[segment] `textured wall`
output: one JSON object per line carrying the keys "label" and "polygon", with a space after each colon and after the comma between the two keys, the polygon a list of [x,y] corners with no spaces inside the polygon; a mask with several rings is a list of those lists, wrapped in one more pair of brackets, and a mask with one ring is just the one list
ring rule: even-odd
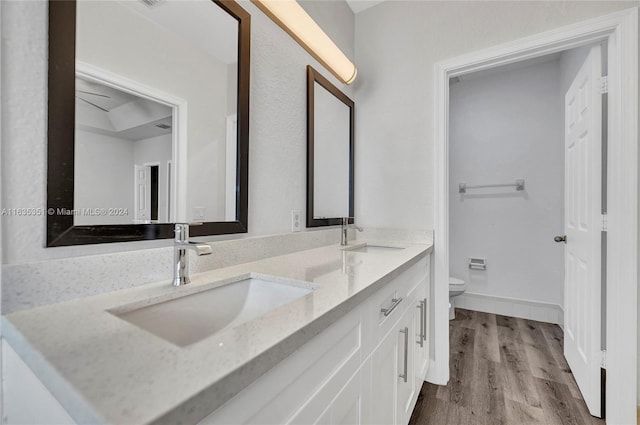
{"label": "textured wall", "polygon": [[[239,3],[252,15],[249,199],[249,230],[251,235],[290,232],[290,213],[291,209],[305,211],[306,151],[306,65],[310,64],[350,95],[350,90],[338,82],[279,27],[247,0]],[[43,207],[46,201],[47,29],[47,3],[43,1],[3,1],[2,6],[2,82],[3,86],[2,183],[3,207]],[[75,247],[45,248],[45,217],[2,217],[3,264],[27,263],[41,260],[167,246],[170,241],[160,241]],[[353,52],[353,16],[344,1],[320,2],[307,5],[315,13],[326,8],[329,17],[334,9],[342,19],[324,20],[327,30],[346,53]]]}

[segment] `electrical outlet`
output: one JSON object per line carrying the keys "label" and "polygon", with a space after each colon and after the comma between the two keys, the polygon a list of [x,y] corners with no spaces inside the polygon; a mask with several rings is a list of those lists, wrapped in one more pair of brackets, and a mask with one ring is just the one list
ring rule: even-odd
{"label": "electrical outlet", "polygon": [[291,213],[291,228],[292,232],[297,232],[301,231],[301,214],[299,210],[292,210]]}
{"label": "electrical outlet", "polygon": [[193,210],[193,217],[194,221],[204,221],[206,208],[204,207],[194,207]]}

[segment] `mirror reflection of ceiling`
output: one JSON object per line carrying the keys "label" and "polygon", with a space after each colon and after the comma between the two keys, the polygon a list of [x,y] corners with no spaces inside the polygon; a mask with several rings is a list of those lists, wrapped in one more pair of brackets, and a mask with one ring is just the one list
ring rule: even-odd
{"label": "mirror reflection of ceiling", "polygon": [[79,129],[108,136],[134,141],[146,139],[166,134],[172,134],[172,109],[165,105],[98,83],[76,78],[76,124]]}
{"label": "mirror reflection of ceiling", "polygon": [[347,0],[347,3],[354,13],[356,14],[379,4],[385,0]]}
{"label": "mirror reflection of ceiling", "polygon": [[[230,17],[221,7],[212,7],[212,0],[118,0],[118,2],[167,30],[173,32],[176,36],[185,38],[193,45],[205,51],[226,64],[237,63],[237,21]],[[211,40],[225,40],[225,43],[212,43]]]}

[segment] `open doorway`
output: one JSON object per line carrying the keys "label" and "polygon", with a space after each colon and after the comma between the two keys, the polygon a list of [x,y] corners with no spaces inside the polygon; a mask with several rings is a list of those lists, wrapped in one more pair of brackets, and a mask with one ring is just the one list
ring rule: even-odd
{"label": "open doorway", "polygon": [[186,166],[179,166],[186,161],[186,104],[183,100],[138,82],[85,63],[76,62],[76,108],[74,202],[76,208],[99,208],[104,214],[74,217],[74,223],[83,225],[94,224],[121,224],[166,223],[175,221],[186,209]]}
{"label": "open doorway", "polygon": [[[436,165],[436,209],[435,243],[434,334],[436,342],[448,337],[447,302],[449,271],[449,199],[452,182],[449,181],[449,82],[450,78],[538,57],[600,42],[606,42],[609,68],[609,90],[607,110],[609,118],[607,156],[609,166],[607,171],[609,188],[616,188],[607,192],[608,231],[606,240],[607,256],[606,280],[607,284],[606,316],[607,330],[607,359],[606,408],[608,423],[632,423],[635,419],[637,389],[635,379],[628,379],[637,372],[637,323],[638,209],[637,118],[638,102],[638,35],[637,9],[634,8],[599,18],[446,61],[436,65],[436,121],[435,136],[437,140]],[[448,348],[435,348],[435,366],[429,380],[436,383],[447,383],[449,370]]]}
{"label": "open doorway", "polygon": [[[601,352],[605,340],[601,333],[601,295],[600,254],[593,258],[590,254],[601,249],[601,155],[602,102],[606,94],[600,94],[600,76],[606,74],[606,67],[601,66],[601,45],[576,48],[452,78],[449,90],[449,191],[450,276],[457,281],[450,294],[461,293],[460,281],[466,283],[466,291],[450,301],[462,309],[451,325],[450,343],[454,354],[469,353],[473,362],[487,360],[501,377],[503,391],[495,400],[495,404],[504,403],[504,410],[513,405],[527,406],[531,423],[554,423],[567,416],[582,417],[582,421],[592,422],[590,415],[601,417]],[[551,386],[562,403],[555,405],[546,397]],[[460,347],[470,331],[474,347],[468,349]],[[471,380],[488,381],[491,370],[487,367],[487,376],[473,376]]]}

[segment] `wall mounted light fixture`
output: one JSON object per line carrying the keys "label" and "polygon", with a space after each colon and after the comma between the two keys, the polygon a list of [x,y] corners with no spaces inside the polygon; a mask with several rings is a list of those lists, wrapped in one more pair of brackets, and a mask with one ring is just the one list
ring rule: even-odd
{"label": "wall mounted light fixture", "polygon": [[261,10],[290,35],[317,60],[342,82],[350,84],[356,79],[357,71],[355,66],[318,25],[295,0],[250,0]]}

